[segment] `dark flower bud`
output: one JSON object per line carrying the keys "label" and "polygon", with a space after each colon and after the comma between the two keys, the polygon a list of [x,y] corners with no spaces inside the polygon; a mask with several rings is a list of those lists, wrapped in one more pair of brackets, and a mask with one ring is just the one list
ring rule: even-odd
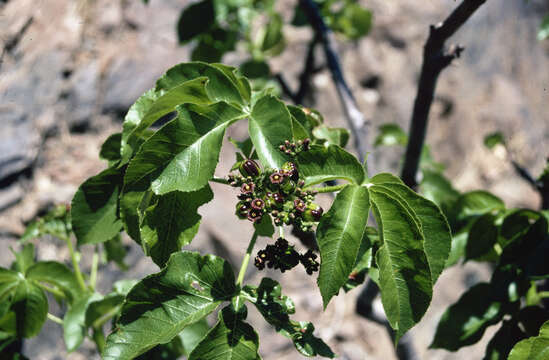
{"label": "dark flower bud", "polygon": [[261,210],[265,207],[265,203],[262,199],[256,198],[257,199],[253,199],[251,203],[251,207],[256,210]]}
{"label": "dark flower bud", "polygon": [[313,221],[318,222],[323,214],[323,210],[319,205],[312,203],[307,206],[307,207],[303,215],[304,220],[309,221]]}
{"label": "dark flower bud", "polygon": [[283,195],[279,193],[274,193],[273,196],[273,198],[277,203],[282,204],[284,203],[285,199]]}
{"label": "dark flower bud", "polygon": [[240,201],[242,202],[237,203],[236,207],[236,211],[235,213],[240,219],[244,219],[248,217],[249,209],[249,207],[247,203]]}
{"label": "dark flower bud", "polygon": [[249,177],[247,176],[255,177],[259,175],[260,173],[260,168],[259,166],[254,160],[250,159],[246,159],[240,164],[239,169],[240,173],[244,176]]}
{"label": "dark flower bud", "polygon": [[298,185],[299,187],[303,187],[305,185],[305,181],[301,179],[301,180],[298,181]]}
{"label": "dark flower bud", "polygon": [[275,247],[280,251],[286,251],[289,245],[288,241],[281,237],[277,239],[275,243]]}
{"label": "dark flower bud", "polygon": [[290,146],[290,144],[291,144],[289,140],[285,140],[284,143],[286,147]]}
{"label": "dark flower bud", "polygon": [[309,150],[310,140],[311,139],[307,138],[303,140],[303,150],[305,151]]}
{"label": "dark flower bud", "polygon": [[244,194],[249,194],[253,193],[253,192],[255,188],[255,184],[251,183],[246,183],[241,186],[241,192]]}

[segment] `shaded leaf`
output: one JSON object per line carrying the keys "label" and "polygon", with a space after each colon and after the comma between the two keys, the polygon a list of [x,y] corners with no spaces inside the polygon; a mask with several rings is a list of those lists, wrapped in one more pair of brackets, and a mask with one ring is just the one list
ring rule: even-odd
{"label": "shaded leaf", "polygon": [[282,294],[280,284],[269,278],[263,278],[258,287],[246,286],[243,290],[246,294],[248,299],[252,301],[265,320],[271,325],[282,335],[292,340],[296,348],[302,355],[311,357],[317,355],[330,358],[335,356],[328,346],[320,339],[313,335],[314,328],[312,324],[308,322],[302,322],[292,321],[288,315],[295,313],[295,308],[291,299]]}
{"label": "shaded leaf", "polygon": [[483,360],[506,360],[514,344],[525,338],[525,334],[520,329],[515,322],[509,321],[503,321],[501,327],[495,334],[488,344],[486,350]]}
{"label": "shaded leaf", "polygon": [[109,240],[103,243],[104,249],[104,253],[107,261],[112,261],[122,270],[127,270],[128,268],[127,264],[125,264],[124,260],[127,252],[126,247],[123,245],[121,236],[118,233],[116,236]]}
{"label": "shaded leaf", "polygon": [[122,309],[122,314],[116,325],[115,331],[108,336],[105,350],[103,354],[103,359],[130,359],[139,355],[159,344],[168,342],[176,336],[187,326],[201,319],[214,310],[222,301],[230,299],[234,294],[236,290],[233,273],[230,265],[226,261],[212,255],[201,257],[198,253],[186,252],[173,253],[166,266],[161,272],[148,276],[135,285],[128,294]]}
{"label": "shaded leaf", "polygon": [[177,29],[178,39],[181,44],[183,44],[191,40],[198,35],[208,31],[211,26],[215,23],[215,14],[212,0],[206,0],[195,3],[188,6],[181,12],[177,25]]}
{"label": "shaded leaf", "polygon": [[120,169],[112,168],[108,168],[97,175],[90,178],[81,185],[73,197],[71,208],[72,228],[77,239],[78,245],[100,243],[110,240],[122,230],[122,223],[118,217],[118,198],[122,184],[123,174]]}
{"label": "shaded leaf", "polygon": [[374,145],[375,147],[383,145],[388,146],[392,146],[397,145],[402,146],[406,146],[408,139],[407,135],[398,124],[392,123],[380,125],[378,129],[379,133],[375,140]]}
{"label": "shaded leaf", "polygon": [[258,352],[259,342],[257,334],[251,326],[243,321],[246,317],[240,313],[235,313],[233,309],[229,306],[222,309],[219,313],[219,322],[206,335],[194,349],[189,356],[189,360],[256,360],[259,358]]}
{"label": "shaded leaf", "polygon": [[462,194],[459,198],[456,205],[459,218],[462,219],[467,217],[480,215],[497,210],[502,210],[506,208],[502,200],[488,192],[484,191],[472,191]]}
{"label": "shaded leaf", "polygon": [[158,266],[163,267],[173,252],[177,252],[184,246],[190,243],[196,234],[201,221],[201,217],[197,211],[199,207],[213,199],[213,193],[207,184],[204,188],[193,192],[185,192],[175,191],[159,197],[156,204],[148,208],[145,212],[141,227],[141,244],[146,255],[150,256]]}
{"label": "shaded leaf", "polygon": [[433,348],[443,348],[450,351],[455,351],[462,347],[476,343],[482,336],[486,328],[500,321],[503,315],[501,302],[492,299],[493,289],[491,285],[486,283],[481,283],[474,286],[462,295],[458,301],[447,309],[443,315],[437,327],[434,339],[430,347]]}
{"label": "shaded leaf", "polygon": [[10,309],[15,313],[15,328],[17,337],[21,337],[28,338],[36,336],[40,331],[46,319],[48,308],[48,301],[42,290],[36,285],[29,281],[18,281],[17,286],[14,291]]}
{"label": "shaded leaf", "polygon": [[108,137],[102,145],[100,150],[99,157],[110,162],[115,162],[121,160],[121,147],[122,133],[114,133]]}
{"label": "shaded leaf", "polygon": [[116,293],[111,293],[100,299],[93,301],[89,302],[87,308],[85,312],[85,326],[90,327],[97,328],[103,324],[104,320],[114,317],[120,310],[125,299],[125,295],[120,294]]}
{"label": "shaded leaf", "polygon": [[497,219],[492,214],[488,213],[475,220],[470,229],[465,250],[465,260],[480,259],[493,251],[493,247],[497,243],[498,237],[498,230],[494,222]]}

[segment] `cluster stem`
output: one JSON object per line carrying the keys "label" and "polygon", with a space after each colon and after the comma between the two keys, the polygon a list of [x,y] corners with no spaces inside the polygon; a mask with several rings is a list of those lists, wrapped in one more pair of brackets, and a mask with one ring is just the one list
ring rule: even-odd
{"label": "cluster stem", "polygon": [[244,278],[254,246],[258,236],[257,230],[256,232],[255,230],[250,241],[245,255],[241,264],[237,280],[237,286],[242,286],[242,285]]}

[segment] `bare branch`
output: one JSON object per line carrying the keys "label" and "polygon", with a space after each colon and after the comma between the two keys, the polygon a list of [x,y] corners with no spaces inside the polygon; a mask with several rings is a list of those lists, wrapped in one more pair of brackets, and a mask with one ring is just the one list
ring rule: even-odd
{"label": "bare branch", "polygon": [[408,186],[413,187],[417,186],[416,177],[421,153],[425,138],[429,113],[433,100],[438,78],[443,69],[447,67],[453,60],[459,57],[464,48],[460,46],[453,46],[445,52],[445,43],[475,12],[487,0],[464,0],[443,23],[431,26],[429,36],[424,48],[424,58],[410,126],[409,139],[401,177]]}
{"label": "bare branch", "polygon": [[341,68],[339,59],[334,49],[334,41],[332,31],[328,28],[319,12],[317,5],[311,0],[300,0],[299,4],[306,14],[316,34],[322,43],[328,67],[330,71],[340,99],[348,123],[353,135],[356,150],[362,163],[368,150],[367,141],[367,125],[369,125],[358,108],[356,101],[345,79]]}

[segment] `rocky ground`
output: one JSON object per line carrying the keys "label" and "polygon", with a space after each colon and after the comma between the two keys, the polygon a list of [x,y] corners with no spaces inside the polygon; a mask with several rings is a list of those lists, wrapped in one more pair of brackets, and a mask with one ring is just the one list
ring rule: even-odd
{"label": "rocky ground", "polygon": [[[27,222],[53,204],[70,201],[79,183],[106,166],[97,159],[99,146],[110,133],[119,131],[126,109],[170,66],[189,59],[189,49],[178,46],[174,31],[178,13],[185,2],[173,0],[151,0],[147,7],[140,1],[84,0],[0,0],[0,38],[3,45],[0,66],[0,249],[18,248],[16,240]],[[509,206],[539,207],[539,197],[514,173],[510,164],[483,148],[482,139],[489,132],[500,130],[505,134],[514,157],[534,174],[539,173],[549,152],[549,114],[547,110],[549,95],[549,44],[536,41],[536,29],[548,7],[543,0],[522,1],[490,0],[452,40],[467,46],[463,57],[444,72],[440,80],[428,135],[435,159],[448,165],[447,173],[460,190],[487,189],[502,197]],[[357,43],[340,43],[338,48],[346,75],[364,114],[371,121],[373,130],[383,123],[396,122],[407,129],[421,63],[422,46],[428,32],[428,25],[442,20],[457,3],[449,0],[428,1],[400,0],[362,1],[375,12],[375,23],[372,34]],[[353,313],[357,291],[336,298],[324,313],[313,279],[297,271],[281,279],[284,291],[294,299],[298,310],[295,319],[313,319],[319,332],[343,359],[394,359],[392,345],[383,328],[360,319]],[[412,331],[416,347],[422,359],[481,359],[485,342],[453,353],[427,349],[439,318],[446,306],[456,300],[463,289],[489,274],[482,266],[468,265],[447,270],[437,283],[432,305],[423,322]],[[225,256],[238,264],[251,229],[235,226],[233,219],[234,194],[215,186],[216,199],[200,210],[204,218],[199,237],[193,243],[192,248]],[[25,343],[25,353],[33,360],[98,358],[90,342],[74,354],[65,354],[60,326],[49,321],[41,335]],[[274,70],[283,71],[294,87],[293,76],[300,73],[310,31],[287,27],[286,32],[289,50],[270,62]],[[156,271],[156,267],[129,239],[125,239],[130,251],[127,261],[132,270],[123,274],[110,265],[101,268],[100,290],[107,291],[114,280],[123,277],[138,278]],[[313,78],[315,99],[310,105],[317,107],[331,124],[345,126],[329,73],[322,71]],[[263,359],[298,359],[287,340],[259,324]],[[398,149],[386,148],[374,151],[369,159],[378,170],[396,171],[401,153]],[[67,251],[57,242],[46,239],[38,244],[38,259],[67,259]],[[229,144],[223,153],[218,175],[224,175],[233,160]],[[8,266],[12,260],[10,251],[0,251],[0,266]],[[295,1],[285,0],[278,5],[290,16],[289,6]],[[227,63],[238,64],[239,54],[224,58]],[[244,129],[236,127],[229,135],[242,136]],[[251,323],[261,324],[256,313],[251,312]],[[262,274],[252,273],[250,281],[257,281]]]}

